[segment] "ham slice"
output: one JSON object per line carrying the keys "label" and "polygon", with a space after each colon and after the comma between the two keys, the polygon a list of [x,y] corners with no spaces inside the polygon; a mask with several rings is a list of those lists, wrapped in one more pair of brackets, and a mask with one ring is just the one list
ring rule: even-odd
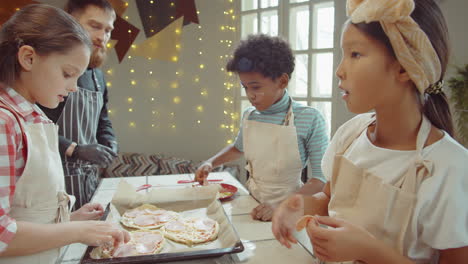
{"label": "ham slice", "polygon": [[119,245],[115,250],[112,257],[122,257],[138,255],[147,254],[152,254],[156,249],[163,241],[164,237],[160,234],[156,234],[151,232],[132,232],[132,239],[130,243],[124,244]]}
{"label": "ham slice", "polygon": [[148,254],[153,253],[156,249],[156,248],[163,240],[163,236],[159,234],[156,234],[148,232],[136,232],[135,235],[138,233],[144,233],[142,234],[138,234],[138,236],[133,236],[136,250],[139,254]]}
{"label": "ham slice", "polygon": [[165,214],[167,211],[163,209],[159,209],[153,210],[149,209],[145,209],[145,212],[152,215],[158,215]]}
{"label": "ham slice", "polygon": [[194,226],[197,230],[208,231],[213,229],[215,225],[215,221],[209,218],[205,218],[203,219],[199,219],[195,221]]}
{"label": "ham slice", "polygon": [[138,243],[135,245],[135,249],[138,254],[149,254],[153,253],[156,248],[157,244],[153,243],[145,242],[147,243]]}
{"label": "ham slice", "polygon": [[184,230],[185,230],[186,226],[181,222],[176,220],[174,221],[168,222],[165,226],[167,230],[175,232],[180,232]]}
{"label": "ham slice", "polygon": [[136,209],[137,210],[133,210],[125,212],[124,216],[132,218],[134,218],[140,215],[143,215],[144,213],[144,211]]}
{"label": "ham slice", "polygon": [[159,214],[161,215],[154,216],[157,222],[160,223],[165,223],[173,219],[174,217],[174,216],[167,212],[163,213],[165,214]]}
{"label": "ham slice", "polygon": [[135,255],[137,252],[135,248],[135,245],[128,243],[126,244],[122,244],[118,246],[115,250],[113,254],[114,257],[123,257]]}
{"label": "ham slice", "polygon": [[148,226],[156,224],[157,220],[155,217],[156,216],[148,215],[140,215],[135,218],[134,223],[139,226]]}
{"label": "ham slice", "polygon": [[296,230],[299,231],[300,231],[306,227],[310,221],[313,221],[317,226],[318,224],[314,216],[309,215],[305,215],[298,220],[296,224]]}
{"label": "ham slice", "polygon": [[160,243],[163,239],[163,235],[151,233],[140,237],[137,242],[142,243],[151,243],[156,244]]}

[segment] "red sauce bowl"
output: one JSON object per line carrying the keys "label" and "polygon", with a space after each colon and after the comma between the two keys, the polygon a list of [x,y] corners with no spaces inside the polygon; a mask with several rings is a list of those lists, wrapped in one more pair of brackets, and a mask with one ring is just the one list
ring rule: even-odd
{"label": "red sauce bowl", "polygon": [[232,197],[237,193],[238,189],[237,187],[229,184],[222,183],[220,184],[222,188],[220,191],[220,200],[226,200]]}

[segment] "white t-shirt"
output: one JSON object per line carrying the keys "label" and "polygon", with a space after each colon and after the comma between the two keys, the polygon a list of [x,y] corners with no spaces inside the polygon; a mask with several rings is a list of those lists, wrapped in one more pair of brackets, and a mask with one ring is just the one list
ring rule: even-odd
{"label": "white t-shirt", "polygon": [[[433,171],[432,176],[423,181],[418,191],[415,210],[405,237],[404,246],[408,256],[415,261],[425,263],[429,261],[435,264],[438,257],[437,249],[458,248],[468,245],[468,151],[445,132],[443,138],[431,145],[424,148],[422,152],[423,159],[433,161]],[[344,156],[357,166],[365,169],[389,183],[393,183],[404,174],[412,164],[416,151],[403,151],[380,148],[372,144],[367,136],[367,129],[364,129],[345,152]],[[371,117],[367,113],[356,117],[346,123],[337,131],[324,156],[322,163],[322,169],[327,181],[331,180],[334,154],[341,149],[346,138],[354,134],[359,133],[358,129],[363,127],[363,123]]]}

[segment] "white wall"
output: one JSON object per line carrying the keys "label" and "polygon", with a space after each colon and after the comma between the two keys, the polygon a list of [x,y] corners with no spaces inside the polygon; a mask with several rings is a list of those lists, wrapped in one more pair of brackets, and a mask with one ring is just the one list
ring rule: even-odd
{"label": "white wall", "polygon": [[441,7],[448,24],[450,37],[451,41],[452,51],[451,61],[449,71],[449,77],[452,72],[453,74],[454,67],[459,67],[468,64],[468,13],[467,15],[468,7],[468,0],[445,0],[441,2]]}
{"label": "white wall", "polygon": [[[231,119],[230,113],[237,109],[238,104],[224,101],[225,96],[234,101],[235,91],[225,89],[224,83],[228,81],[235,82],[235,77],[229,77],[222,69],[227,61],[226,55],[231,55],[234,44],[228,47],[224,40],[238,41],[232,38],[238,37],[235,32],[220,29],[220,25],[236,26],[238,21],[223,12],[236,8],[236,3],[231,3],[227,0],[197,0],[196,5],[199,12],[200,28],[194,23],[182,28],[181,51],[178,62],[169,62],[135,56],[131,49],[127,55],[132,55],[131,59],[126,58],[119,64],[114,50],[110,50],[107,62],[103,67],[107,81],[112,83],[109,89],[109,103],[110,115],[122,152],[157,153],[200,161],[209,157],[228,144],[226,140],[234,140],[237,133],[221,128],[221,124],[230,124],[238,122]],[[128,22],[143,30],[134,1],[129,1],[129,6],[124,15],[129,17]],[[58,6],[63,5],[64,1],[56,0],[43,0],[43,2]],[[142,30],[135,41],[136,45],[142,43],[146,38]],[[177,95],[180,99],[180,103],[176,104],[172,101]],[[196,110],[198,105],[203,106],[203,113]],[[175,82],[179,83],[177,89],[170,86]],[[200,95],[202,90],[207,90],[207,96]],[[131,80],[136,80],[137,85],[131,85]],[[131,104],[128,100],[129,96],[134,100]],[[131,127],[129,122],[134,122],[135,126]],[[200,69],[200,64],[205,65],[204,69]],[[194,82],[195,78],[199,78],[199,82]],[[109,69],[113,74],[106,74]],[[151,76],[148,71],[154,72]],[[131,73],[132,68],[135,72]],[[228,115],[223,114],[227,111]]]}
{"label": "white wall", "polygon": [[[220,57],[231,53],[230,49],[219,41],[232,39],[235,33],[227,33],[220,30],[220,25],[229,22],[223,12],[227,8],[224,0],[199,0],[195,2],[200,12],[199,16],[201,29],[195,23],[182,28],[181,53],[177,63],[154,60],[149,61],[145,58],[135,56],[131,59],[125,59],[120,65],[115,56],[111,54],[104,70],[112,69],[113,75],[107,75],[107,80],[113,82],[110,91],[110,108],[112,112],[111,116],[122,150],[128,152],[162,153],[168,156],[176,156],[196,160],[204,160],[226,145],[227,140],[233,138],[232,133],[225,129],[221,129],[220,125],[230,120],[223,112],[234,110],[234,105],[225,105],[224,97],[233,93],[225,89],[226,74],[219,69],[225,66],[227,58],[220,59]],[[131,22],[138,27],[142,28],[138,21],[138,13],[134,4],[130,4],[126,14]],[[145,38],[141,31],[136,43],[138,46]],[[179,104],[174,104],[172,99],[177,96],[182,100]],[[196,106],[203,105],[203,112],[196,112]],[[129,84],[132,79],[137,81],[136,87]],[[173,82],[178,82],[178,88],[171,88]],[[133,97],[133,104],[128,104],[128,97]],[[207,92],[207,97],[200,94],[204,88]],[[130,127],[128,122],[135,122],[135,127]],[[202,71],[199,67],[200,63],[206,66]],[[133,113],[128,111],[129,107],[133,108]],[[130,73],[131,69],[135,69],[135,73]],[[149,71],[153,71],[153,75],[148,75]],[[195,78],[199,78],[199,82],[195,83]],[[156,101],[151,101],[152,96]],[[156,110],[157,114],[151,112]]]}

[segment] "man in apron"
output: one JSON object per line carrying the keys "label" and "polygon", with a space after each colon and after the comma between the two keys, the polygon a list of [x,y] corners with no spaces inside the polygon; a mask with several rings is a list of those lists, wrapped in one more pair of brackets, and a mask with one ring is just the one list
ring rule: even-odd
{"label": "man in apron", "polygon": [[116,16],[112,7],[106,0],[70,1],[66,4],[66,11],[77,19],[90,35],[94,46],[88,68],[78,80],[78,92],[69,95],[56,109],[50,109],[40,106],[46,115],[59,126],[59,148],[62,159],[67,193],[74,195],[77,199],[75,209],[79,208],[90,200],[99,182],[99,167],[105,167],[111,163],[117,152],[117,144],[111,122],[108,117],[107,110],[107,103],[108,99],[106,83],[102,73],[98,68],[105,59],[106,51],[106,45],[110,36]]}

